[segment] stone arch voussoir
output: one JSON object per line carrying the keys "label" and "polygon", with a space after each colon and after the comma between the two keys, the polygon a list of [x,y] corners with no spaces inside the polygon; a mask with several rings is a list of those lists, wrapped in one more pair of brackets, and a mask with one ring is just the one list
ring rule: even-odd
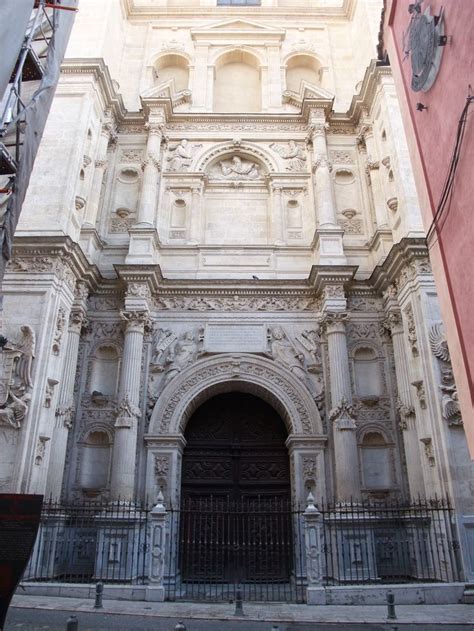
{"label": "stone arch voussoir", "polygon": [[305,385],[284,367],[269,359],[245,354],[236,354],[232,353],[200,359],[177,376],[166,385],[155,406],[150,420],[149,435],[174,435],[183,433],[188,420],[196,408],[200,406],[204,401],[221,392],[238,391],[253,393],[270,403],[281,416],[287,427],[288,433],[294,435],[322,434],[323,430],[319,413],[315,403]]}

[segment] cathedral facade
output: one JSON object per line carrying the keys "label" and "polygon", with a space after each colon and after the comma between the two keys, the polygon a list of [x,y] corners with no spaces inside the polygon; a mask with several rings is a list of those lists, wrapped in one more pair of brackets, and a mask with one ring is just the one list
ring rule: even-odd
{"label": "cathedral facade", "polygon": [[14,253],[4,281],[2,406],[0,410],[0,483],[3,491],[42,493],[62,501],[136,502],[162,498],[163,506],[178,506],[185,498],[278,496],[298,504],[354,501],[393,502],[418,497],[449,496],[454,504],[465,578],[474,575],[474,483],[445,335],[440,315],[400,113],[389,66],[375,58],[382,2],[371,0],[267,0],[236,3],[211,0],[82,0],[61,78],[16,235]]}

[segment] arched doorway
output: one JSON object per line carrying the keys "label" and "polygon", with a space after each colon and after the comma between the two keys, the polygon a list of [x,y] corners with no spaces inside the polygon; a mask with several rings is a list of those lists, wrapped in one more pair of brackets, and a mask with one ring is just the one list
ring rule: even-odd
{"label": "arched doorway", "polygon": [[295,517],[291,509],[290,465],[286,446],[287,430],[278,413],[265,401],[249,393],[235,391],[218,394],[205,402],[191,416],[185,430],[186,445],[183,455],[181,493],[182,499],[178,557],[183,593],[188,597],[220,599],[233,596],[237,584],[241,584],[245,599],[280,600],[284,597],[295,599],[295,567]]}
{"label": "arched doorway", "polygon": [[288,453],[285,444],[287,433],[285,425],[276,411],[266,402],[252,394],[241,392],[221,393],[208,400],[195,411],[187,425],[185,433],[186,445],[183,456],[182,483],[182,498],[218,498],[247,502],[258,498],[262,501],[290,500],[290,477]]}

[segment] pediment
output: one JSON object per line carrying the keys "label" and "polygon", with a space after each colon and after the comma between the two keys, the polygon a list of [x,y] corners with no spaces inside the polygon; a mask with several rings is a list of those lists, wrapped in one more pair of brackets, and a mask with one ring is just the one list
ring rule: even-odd
{"label": "pediment", "polygon": [[299,92],[296,92],[288,90],[284,92],[284,99],[288,102],[292,102],[290,101],[301,103],[306,99],[331,100],[335,97],[331,92],[321,87],[303,80],[302,79]]}
{"label": "pediment", "polygon": [[214,37],[244,34],[248,36],[255,35],[263,35],[279,39],[283,39],[285,35],[285,31],[251,20],[241,19],[228,19],[228,20],[212,23],[204,27],[192,29],[191,33],[193,38],[208,37]]}

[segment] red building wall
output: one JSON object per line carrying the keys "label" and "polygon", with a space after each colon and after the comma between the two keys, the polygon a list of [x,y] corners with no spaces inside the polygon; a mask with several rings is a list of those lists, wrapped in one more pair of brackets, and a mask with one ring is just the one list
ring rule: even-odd
{"label": "red building wall", "polygon": [[[470,0],[426,0],[420,5],[423,13],[429,6],[433,15],[438,15],[444,6],[445,33],[448,37],[448,43],[444,48],[439,72],[432,88],[426,92],[414,92],[411,88],[411,63],[404,53],[404,37],[410,21],[408,5],[415,0],[386,0],[384,44],[389,56],[402,105],[402,109],[418,191],[420,196],[425,229],[429,230],[441,197],[455,144],[459,120],[469,94],[474,94],[474,2]],[[474,101],[468,111],[464,140],[456,174],[453,194],[429,244],[435,277],[440,297],[442,314],[447,327],[447,334],[466,432],[472,457],[474,457],[474,211]],[[416,103],[421,103],[428,108],[417,112]]]}

